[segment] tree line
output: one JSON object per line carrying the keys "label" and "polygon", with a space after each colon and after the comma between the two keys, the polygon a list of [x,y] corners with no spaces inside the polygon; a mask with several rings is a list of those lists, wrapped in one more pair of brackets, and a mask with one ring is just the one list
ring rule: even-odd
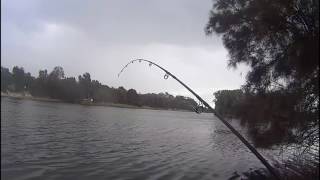
{"label": "tree line", "polygon": [[166,92],[157,94],[154,93],[140,94],[134,89],[127,90],[123,87],[114,88],[102,84],[97,80],[92,80],[90,75],[88,72],[78,76],[78,80],[74,77],[66,77],[63,68],[59,66],[55,67],[50,73],[46,70],[40,70],[38,76],[39,77],[33,77],[29,72],[25,72],[23,67],[14,66],[11,72],[8,68],[1,67],[1,92],[27,92],[36,97],[43,97],[57,99],[67,102],[78,103],[84,100],[91,100],[95,103],[112,103],[125,104],[137,106],[145,106],[157,108],[192,110],[197,104],[192,98],[181,96],[174,96]]}

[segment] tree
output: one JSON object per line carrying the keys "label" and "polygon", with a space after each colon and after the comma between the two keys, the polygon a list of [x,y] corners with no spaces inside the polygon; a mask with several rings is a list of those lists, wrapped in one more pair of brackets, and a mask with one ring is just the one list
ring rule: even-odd
{"label": "tree", "polygon": [[31,87],[34,82],[35,79],[29,72],[25,74],[25,90],[30,91]]}
{"label": "tree", "polygon": [[37,79],[36,77],[31,86],[30,92],[32,94],[30,95],[42,97],[47,97],[49,96],[48,91],[49,93],[48,81],[48,77],[49,77],[46,69],[44,70],[40,70]]}
{"label": "tree", "polygon": [[17,92],[23,91],[25,86],[25,76],[24,69],[21,67],[20,69],[18,66],[14,66],[12,72],[14,86],[14,90]]}
{"label": "tree", "polygon": [[64,71],[62,67],[58,66],[56,66],[57,67],[54,67],[53,71],[50,73],[49,77],[52,79],[60,79],[64,78]]}
{"label": "tree", "polygon": [[49,75],[48,77],[47,86],[47,90],[49,97],[57,99],[60,99],[63,93],[61,87],[62,80],[64,77],[64,71],[62,67],[58,66],[56,66]]}
{"label": "tree", "polygon": [[139,96],[137,92],[135,91],[137,90],[131,89],[130,88],[127,92],[127,100],[128,104],[134,105],[138,105],[140,104],[139,100]]}
{"label": "tree", "polygon": [[38,78],[44,80],[46,80],[48,78],[48,74],[46,69],[44,70],[40,70],[39,73]]}
{"label": "tree", "polygon": [[79,85],[74,77],[67,77],[69,78],[62,79],[59,87],[59,91],[60,93],[58,98],[68,102],[78,102],[81,97],[81,92],[79,86]]}
{"label": "tree", "polygon": [[118,103],[123,103],[123,104],[127,103],[127,91],[124,87],[120,86],[116,91],[116,94]]}
{"label": "tree", "polygon": [[8,90],[8,86],[13,83],[13,79],[12,75],[9,70],[8,68],[1,67],[1,91],[6,91]]}
{"label": "tree", "polygon": [[83,89],[83,93],[85,98],[91,98],[92,96],[92,91],[91,78],[90,74],[86,72],[87,73],[84,73],[82,77],[81,74],[78,78],[79,82]]}
{"label": "tree", "polygon": [[273,0],[255,0],[251,1],[239,0],[218,0],[214,5],[210,15],[209,21],[206,27],[206,33],[209,34],[215,33],[223,35],[223,40],[224,44],[229,51],[230,58],[229,65],[235,67],[240,63],[245,63],[251,66],[251,70],[247,76],[247,88],[252,90],[263,91],[272,89],[279,85],[282,86],[300,88],[309,87],[313,94],[318,94],[318,85],[314,82],[318,79],[319,65],[318,61],[319,57],[319,0],[285,0],[281,1]]}
{"label": "tree", "polygon": [[214,93],[215,99],[214,98],[215,105],[215,109],[219,114],[229,116],[234,116],[236,115],[239,108],[240,103],[243,98],[243,93],[241,90],[237,89],[238,90],[221,90]]}
{"label": "tree", "polygon": [[[208,35],[215,33],[222,35],[223,42],[229,53],[229,67],[236,67],[241,63],[247,64],[251,69],[246,78],[246,83],[243,87],[246,92],[251,94],[254,99],[259,100],[261,106],[270,103],[270,106],[264,106],[269,108],[276,107],[280,99],[288,103],[287,111],[291,112],[290,116],[285,116],[281,115],[283,124],[289,124],[292,122],[299,121],[299,127],[295,127],[297,134],[310,134],[304,133],[306,129],[309,131],[319,126],[319,62],[319,0],[253,0],[249,1],[243,0],[217,0],[213,6],[206,29]],[[282,113],[279,108],[269,112],[280,115]],[[274,118],[268,122],[276,123],[280,118]],[[259,106],[249,106],[257,110],[253,112],[259,112]],[[292,130],[288,125],[285,130],[289,133]],[[271,124],[271,130],[277,124]]]}

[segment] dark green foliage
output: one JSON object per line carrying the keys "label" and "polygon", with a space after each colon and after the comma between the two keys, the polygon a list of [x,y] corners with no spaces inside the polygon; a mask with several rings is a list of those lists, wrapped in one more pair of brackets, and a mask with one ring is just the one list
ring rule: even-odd
{"label": "dark green foliage", "polygon": [[252,140],[256,147],[262,147],[267,148],[275,144],[292,143],[297,143],[307,145],[314,144],[318,138],[318,122],[313,120],[318,119],[317,114],[311,111],[305,111],[303,107],[297,106],[300,99],[295,93],[289,93],[286,91],[276,91],[263,94],[243,93],[239,90],[223,90],[214,93],[215,97],[215,110],[220,114],[226,117],[233,117],[239,119],[242,125],[246,125],[249,129],[249,133]]}
{"label": "dark green foliage", "polygon": [[[292,85],[297,82],[303,80],[310,80],[314,78],[318,78],[319,66],[318,62],[319,58],[319,0],[254,0],[250,1],[240,0],[219,0],[215,2],[206,30],[207,34],[215,33],[222,34],[224,44],[229,51],[230,56],[229,65],[234,67],[241,63],[245,63],[251,66],[251,70],[247,76],[247,87],[251,90],[264,91],[275,86],[279,83]],[[280,83],[283,81],[287,83]]]}
{"label": "dark green foliage", "polygon": [[92,96],[93,92],[92,91],[92,87],[90,74],[88,73],[84,73],[82,77],[81,74],[78,78],[80,86],[81,86],[83,90],[83,95],[81,95],[85,98],[93,97]]}
{"label": "dark green foliage", "polygon": [[40,70],[39,73],[38,78],[35,79],[33,84],[31,85],[31,89],[30,91],[31,95],[41,97],[49,97],[48,91],[49,93],[48,84],[48,75],[47,70]]}
{"label": "dark green foliage", "polygon": [[116,99],[115,90],[112,88],[107,87],[109,86],[104,85],[101,85],[94,87],[93,96],[94,101],[99,102],[110,102],[114,103],[118,101]]}
{"label": "dark green foliage", "polygon": [[198,104],[191,98],[190,98],[182,96],[177,96],[175,97],[171,95],[166,92],[165,94],[163,93],[156,94],[152,93],[153,94],[145,94],[140,96],[141,104],[152,107],[176,109],[180,109],[193,110],[193,108]]}
{"label": "dark green foliage", "polygon": [[251,69],[247,75],[247,80],[243,88],[247,94],[239,106],[238,116],[250,126],[251,133],[257,142],[271,141],[265,144],[271,145],[275,143],[296,141],[303,142],[311,140],[313,144],[319,140],[319,136],[316,136],[319,126],[319,50],[319,0],[314,0],[217,0],[214,3],[206,29],[207,34],[217,33],[222,36],[224,44],[229,52],[229,66],[234,67],[241,63],[247,64]]}
{"label": "dark green foliage", "polygon": [[215,99],[214,98],[215,106],[215,110],[220,114],[224,116],[233,116],[238,113],[237,112],[239,108],[239,106],[238,108],[240,102],[243,98],[244,95],[242,91],[238,89],[236,90],[221,90],[214,93]]}
{"label": "dark green foliage", "polygon": [[295,111],[294,107],[297,102],[297,97],[293,94],[284,94],[278,91],[262,95],[246,94],[244,99],[239,103],[238,107],[239,107],[236,115],[240,118],[242,124],[245,124],[249,126],[249,132],[254,142],[257,147],[267,147],[271,146],[275,144],[285,143],[297,143],[299,135],[298,133],[294,133],[293,129],[298,130],[302,130],[306,123],[300,120],[307,120],[308,116],[301,112]]}
{"label": "dark green foliage", "polygon": [[14,68],[13,66],[12,74],[13,80],[15,87],[14,85],[13,91],[19,92],[24,90],[25,86],[25,76],[24,69],[22,67],[20,68],[16,66]]}
{"label": "dark green foliage", "polygon": [[139,105],[140,101],[139,100],[139,96],[136,91],[137,90],[131,89],[130,88],[127,92],[127,96],[126,94],[127,99],[127,103],[133,105]]}
{"label": "dark green foliage", "polygon": [[13,79],[12,75],[9,70],[10,69],[1,67],[1,91],[5,91],[7,90],[9,85],[12,84],[13,84]]}
{"label": "dark green foliage", "polygon": [[120,87],[116,90],[116,94],[117,100],[118,102],[124,104],[126,101],[127,103],[127,90],[123,87],[122,86]]}
{"label": "dark green foliage", "polygon": [[177,96],[175,97],[167,93],[153,94],[138,94],[136,90],[132,89],[126,90],[124,87],[114,88],[103,85],[98,80],[91,80],[91,77],[89,73],[85,73],[78,77],[78,81],[73,77],[65,77],[63,68],[58,66],[53,69],[53,71],[48,74],[47,70],[40,70],[37,78],[32,77],[30,73],[25,73],[23,68],[14,67],[14,74],[10,73],[9,69],[1,67],[1,91],[5,92],[9,91],[22,92],[26,91],[31,93],[31,95],[38,97],[44,97],[58,99],[68,102],[74,102],[72,103],[80,102],[85,99],[93,99],[93,103],[112,103],[127,104],[137,106],[146,106],[158,108],[173,109],[179,109],[192,110],[192,107],[196,105],[195,101],[193,99],[181,96]]}
{"label": "dark green foliage", "polygon": [[31,76],[31,74],[30,73],[26,73],[24,77],[25,90],[28,91],[30,91],[31,87],[34,82],[35,78]]}
{"label": "dark green foliage", "polygon": [[64,78],[64,71],[62,67],[58,66],[56,68],[55,66],[53,70],[49,75],[49,79],[59,80]]}
{"label": "dark green foliage", "polygon": [[173,100],[173,102],[172,100],[174,106],[171,108],[175,108],[175,106],[178,107],[183,107],[183,109],[193,110],[192,109],[198,104],[191,98],[190,98],[182,96],[176,96]]}

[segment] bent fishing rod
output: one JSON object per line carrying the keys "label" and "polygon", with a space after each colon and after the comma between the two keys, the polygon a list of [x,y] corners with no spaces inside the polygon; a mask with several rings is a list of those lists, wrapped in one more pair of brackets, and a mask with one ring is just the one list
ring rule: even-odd
{"label": "bent fishing rod", "polygon": [[261,162],[277,180],[280,180],[280,176],[278,174],[275,170],[261,154],[243,137],[235,128],[220,115],[205,101],[196,93],[184,83],[171,73],[167,70],[159,65],[151,61],[144,59],[134,59],[125,65],[118,74],[118,78],[124,70],[131,64],[135,62],[145,62],[149,63],[149,67],[153,65],[159,68],[165,72],[164,79],[169,79],[167,78],[171,77],[177,81],[183,86],[190,92],[218,118],[223,124],[229,128],[231,132],[237,136],[243,144],[247,146],[247,147]]}

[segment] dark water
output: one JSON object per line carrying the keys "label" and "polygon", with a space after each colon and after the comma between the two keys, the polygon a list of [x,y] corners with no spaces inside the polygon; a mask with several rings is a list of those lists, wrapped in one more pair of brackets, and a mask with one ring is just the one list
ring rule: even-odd
{"label": "dark water", "polygon": [[7,98],[1,97],[1,178],[10,180],[35,179],[156,179],[229,179],[235,172],[240,175],[251,168],[255,169],[262,167],[261,163],[211,114],[198,114],[190,112],[182,112],[151,110],[85,106],[69,104],[44,102]]}

